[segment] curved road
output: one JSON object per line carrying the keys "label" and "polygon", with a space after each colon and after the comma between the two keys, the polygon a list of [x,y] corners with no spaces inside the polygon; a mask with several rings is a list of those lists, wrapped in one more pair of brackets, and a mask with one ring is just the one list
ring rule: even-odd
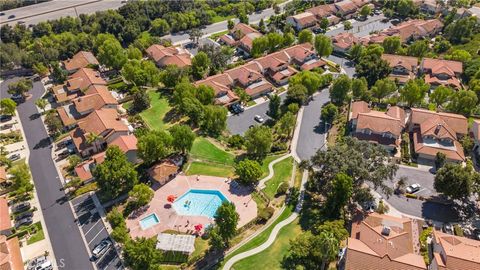
{"label": "curved road", "polygon": [[[34,82],[33,88],[30,92],[33,97],[16,107],[25,133],[30,153],[29,159],[28,163],[30,167],[38,198],[40,203],[50,239],[56,259],[56,264],[59,269],[74,270],[89,270],[93,268],[78,227],[74,220],[74,217],[68,201],[65,197],[61,182],[54,163],[52,159],[51,144],[49,138],[34,102],[43,95],[45,90],[41,82]],[[11,96],[7,92],[8,84],[19,78],[3,81],[0,85],[0,94],[2,98]]]}

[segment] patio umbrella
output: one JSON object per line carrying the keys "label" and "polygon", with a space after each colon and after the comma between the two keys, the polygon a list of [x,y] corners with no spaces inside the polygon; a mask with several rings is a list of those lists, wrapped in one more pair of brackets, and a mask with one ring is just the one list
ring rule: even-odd
{"label": "patio umbrella", "polygon": [[198,232],[200,232],[202,230],[203,226],[202,224],[198,224],[194,226],[194,229]]}
{"label": "patio umbrella", "polygon": [[175,195],[168,195],[167,197],[167,201],[171,203],[173,203],[175,201],[176,197]]}

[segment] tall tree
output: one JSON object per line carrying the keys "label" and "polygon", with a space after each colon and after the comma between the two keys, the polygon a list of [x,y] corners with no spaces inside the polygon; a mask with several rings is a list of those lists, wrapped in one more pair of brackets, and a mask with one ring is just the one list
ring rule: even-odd
{"label": "tall tree", "polygon": [[450,102],[447,106],[447,109],[450,111],[468,116],[470,115],[477,105],[479,100],[477,96],[474,91],[468,90],[462,90],[455,92],[450,98]]}
{"label": "tall tree", "polygon": [[27,92],[33,87],[33,82],[29,79],[27,79],[23,78],[25,79],[21,79],[16,82],[10,83],[8,86],[8,93],[14,95],[14,94],[23,96],[24,97],[25,97]]}
{"label": "tall tree", "polygon": [[143,183],[139,183],[141,184],[136,184],[128,194],[130,203],[131,203],[137,208],[147,205],[152,199],[154,195],[154,193],[152,189],[147,185]]}
{"label": "tall tree", "polygon": [[332,87],[330,89],[330,98],[334,104],[341,105],[348,101],[352,83],[351,79],[346,75],[340,75],[333,83]]}
{"label": "tall tree", "polygon": [[158,36],[162,36],[167,34],[170,30],[170,26],[166,20],[159,18],[157,18],[151,22],[151,27],[150,31],[153,35]]}
{"label": "tall tree", "polygon": [[193,143],[196,137],[195,133],[192,130],[189,126],[183,125],[175,125],[169,129],[169,131],[173,139],[173,147],[176,151],[180,151],[183,155],[189,152],[193,145]]}
{"label": "tall tree", "polygon": [[324,35],[317,35],[315,38],[315,43],[314,45],[318,55],[321,57],[328,56],[333,52],[333,47],[330,38]]}
{"label": "tall tree", "polygon": [[196,90],[195,95],[196,98],[204,105],[211,105],[214,103],[215,97],[215,93],[214,89],[210,86],[204,85],[199,85]]}
{"label": "tall tree", "polygon": [[394,54],[398,52],[398,51],[401,47],[401,41],[399,37],[395,36],[393,36],[385,38],[382,44],[383,48],[384,48],[384,52],[390,54]]}
{"label": "tall tree", "polygon": [[332,191],[328,194],[324,209],[326,214],[331,218],[339,218],[342,213],[344,208],[349,201],[353,193],[353,181],[351,177],[343,173],[339,173],[333,178],[332,183]]}
{"label": "tall tree", "polygon": [[465,201],[468,200],[473,191],[474,183],[480,183],[480,174],[474,171],[471,165],[464,167],[459,164],[454,164],[448,163],[438,170],[434,180],[434,186],[435,190],[442,193],[448,197],[455,200],[461,200]]}
{"label": "tall tree", "polygon": [[311,30],[307,29],[302,29],[298,34],[298,43],[303,43],[307,42],[312,43],[313,41],[313,34]]}
{"label": "tall tree", "polygon": [[308,95],[312,95],[319,90],[320,86],[322,86],[322,80],[319,74],[316,73],[311,71],[303,71],[301,72],[296,74],[292,77],[290,78],[289,82],[289,86],[302,85],[307,88],[307,93]]}
{"label": "tall tree", "polygon": [[4,98],[0,100],[0,114],[4,115],[8,115],[12,116],[15,114],[16,106],[17,106],[16,102],[9,98]]}
{"label": "tall tree", "polygon": [[287,103],[296,103],[300,106],[304,104],[307,99],[308,95],[308,91],[306,87],[301,84],[297,84],[293,85],[290,85],[287,91],[287,95],[286,99]]}
{"label": "tall tree", "polygon": [[245,144],[247,149],[247,153],[251,156],[259,160],[264,158],[271,150],[272,145],[273,141],[273,135],[271,129],[265,126],[255,126],[250,128],[249,128],[245,134]]}
{"label": "tall tree", "polygon": [[48,104],[48,101],[46,99],[40,98],[35,101],[35,103],[44,113],[45,111],[45,109]]}
{"label": "tall tree", "polygon": [[135,240],[127,241],[123,249],[123,255],[125,262],[125,264],[133,270],[157,270],[159,265],[161,261],[162,255],[160,250],[156,249],[156,238],[145,238],[136,238]]}
{"label": "tall tree", "polygon": [[115,69],[116,70],[120,70],[127,61],[127,56],[125,51],[122,47],[119,41],[113,38],[109,38],[103,42],[103,44],[99,46],[98,51],[99,51],[97,56],[100,63],[104,65],[109,68]]}
{"label": "tall tree", "polygon": [[104,162],[96,166],[93,172],[93,174],[102,192],[107,198],[112,199],[132,189],[134,185],[138,182],[137,175],[132,163],[129,163],[125,155],[118,146],[109,146],[106,152],[106,156]]}
{"label": "tall tree", "polygon": [[382,59],[376,54],[367,54],[360,58],[360,59],[355,67],[356,72],[358,77],[365,77],[370,87],[374,85],[376,81],[387,77],[390,73],[392,69],[389,65],[389,63]]}
{"label": "tall tree", "polygon": [[199,52],[192,60],[192,75],[197,79],[202,79],[208,71],[211,62],[206,53],[202,52]]}
{"label": "tall tree", "polygon": [[327,123],[329,123],[331,124],[338,114],[338,107],[336,106],[332,103],[329,103],[323,107],[321,111],[321,119]]}
{"label": "tall tree", "polygon": [[27,164],[23,163],[22,164],[16,165],[9,170],[9,174],[11,175],[10,181],[12,182],[12,187],[14,191],[18,194],[25,194],[32,191],[34,187],[33,183],[31,181],[31,177],[30,170]]}
{"label": "tall tree", "polygon": [[437,107],[439,107],[446,103],[449,99],[451,95],[452,95],[454,91],[449,87],[447,87],[442,85],[435,88],[435,89],[430,95],[429,97],[431,102],[435,103]]}
{"label": "tall tree", "polygon": [[375,84],[371,89],[371,93],[373,97],[378,99],[378,103],[379,102],[384,98],[397,91],[397,87],[395,83],[391,80],[387,78],[385,78],[375,82]]}
{"label": "tall tree", "polygon": [[149,96],[144,89],[139,89],[137,88],[134,92],[133,96],[132,109],[136,112],[140,112],[149,108],[150,106],[150,98]]}
{"label": "tall tree", "polygon": [[424,57],[428,51],[429,50],[429,46],[428,41],[422,40],[417,40],[408,47],[407,52],[408,55],[416,57]]}
{"label": "tall tree", "polygon": [[368,85],[366,79],[363,77],[355,79],[352,80],[352,95],[354,99],[367,100],[369,99]]}
{"label": "tall tree", "polygon": [[223,202],[221,206],[217,210],[215,216],[215,225],[218,229],[218,233],[225,244],[225,246],[229,246],[230,241],[236,234],[236,230],[238,223],[239,219],[239,215],[236,211],[234,203],[229,202]]}
{"label": "tall tree", "polygon": [[271,96],[269,104],[269,108],[268,112],[269,116],[273,118],[273,119],[277,119],[280,117],[280,113],[281,99],[278,95],[274,94],[276,95]]}
{"label": "tall tree", "polygon": [[412,80],[408,80],[404,87],[399,90],[401,100],[406,101],[409,107],[420,104],[423,100],[427,92],[430,88],[430,85],[426,83],[423,79],[416,79]]}
{"label": "tall tree", "polygon": [[164,158],[170,154],[172,146],[172,139],[171,135],[163,131],[149,131],[149,132],[140,137],[137,142],[138,152],[139,157],[147,164],[152,164],[161,159]]}
{"label": "tall tree", "polygon": [[212,105],[208,105],[203,107],[203,117],[200,126],[201,130],[214,136],[217,136],[221,134],[221,132],[225,130],[226,126],[227,114],[227,110],[223,107]]}
{"label": "tall tree", "polygon": [[235,166],[235,174],[238,175],[239,179],[240,182],[246,185],[256,185],[258,182],[262,174],[263,173],[260,165],[257,161],[246,159],[241,161]]}

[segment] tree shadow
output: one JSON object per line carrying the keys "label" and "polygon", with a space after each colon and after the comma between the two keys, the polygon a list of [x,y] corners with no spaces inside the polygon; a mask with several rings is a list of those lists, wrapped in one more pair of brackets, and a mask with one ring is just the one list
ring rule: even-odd
{"label": "tree shadow", "polygon": [[33,148],[33,149],[37,149],[44,148],[51,146],[51,141],[49,137],[48,137],[41,139]]}
{"label": "tree shadow", "polygon": [[182,118],[183,116],[177,109],[173,108],[172,109],[168,111],[165,115],[162,120],[163,121],[166,123],[174,123],[179,122]]}
{"label": "tree shadow", "polygon": [[41,114],[39,113],[35,113],[31,115],[30,114],[29,118],[31,121],[35,120],[39,118]]}

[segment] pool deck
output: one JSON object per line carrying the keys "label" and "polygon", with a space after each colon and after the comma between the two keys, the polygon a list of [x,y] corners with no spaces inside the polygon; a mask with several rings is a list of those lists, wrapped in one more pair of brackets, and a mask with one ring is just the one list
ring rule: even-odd
{"label": "pool deck", "polygon": [[[151,237],[167,230],[173,230],[185,233],[194,233],[194,225],[202,224],[204,228],[215,221],[205,216],[186,216],[178,215],[171,204],[167,200],[168,195],[174,195],[178,198],[180,197],[191,189],[219,190],[230,202],[233,202],[240,217],[238,226],[239,228],[254,219],[257,215],[257,206],[255,201],[251,198],[249,189],[228,183],[227,178],[208,176],[200,176],[197,182],[197,175],[187,176],[180,174],[176,176],[177,177],[161,187],[154,186],[155,194],[149,205],[133,212],[127,219],[126,223],[132,237]],[[140,220],[154,212],[161,222],[143,231],[140,225]]]}

